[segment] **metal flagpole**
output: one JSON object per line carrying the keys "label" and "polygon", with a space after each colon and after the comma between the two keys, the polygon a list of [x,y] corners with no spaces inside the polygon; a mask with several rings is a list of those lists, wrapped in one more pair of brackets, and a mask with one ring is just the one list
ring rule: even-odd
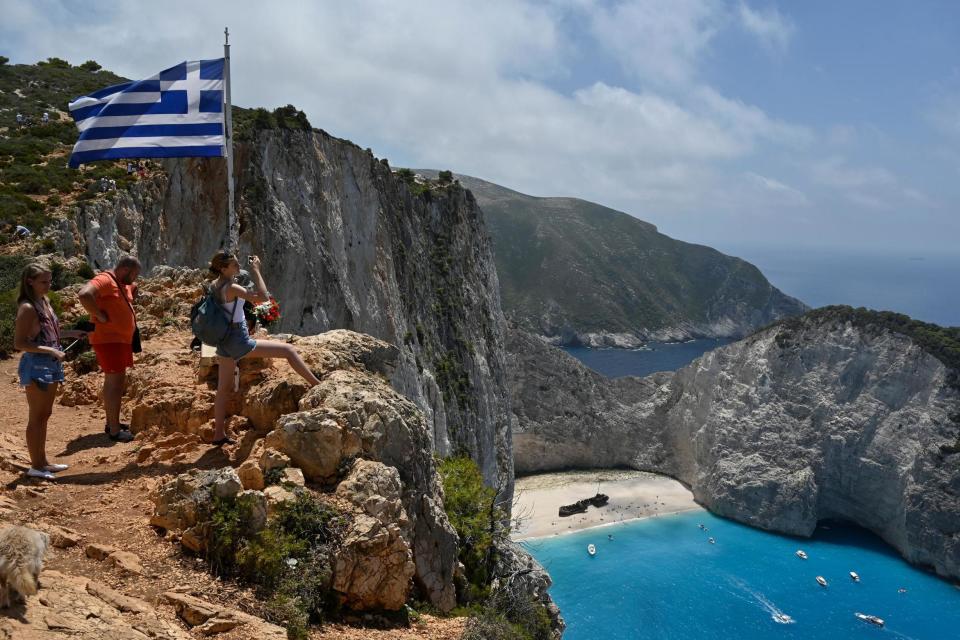
{"label": "metal flagpole", "polygon": [[228,249],[235,252],[238,248],[239,238],[239,229],[235,211],[234,194],[233,147],[233,139],[231,101],[230,58],[229,31],[225,27],[224,62],[224,117],[228,188],[228,198],[227,241]]}

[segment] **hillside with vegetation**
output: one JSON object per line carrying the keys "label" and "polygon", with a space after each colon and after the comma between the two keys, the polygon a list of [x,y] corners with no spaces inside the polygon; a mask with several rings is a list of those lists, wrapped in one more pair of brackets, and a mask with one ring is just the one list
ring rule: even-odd
{"label": "hillside with vegetation", "polygon": [[807,307],[773,287],[754,265],[705,246],[678,241],[659,232],[655,226],[624,213],[581,199],[532,197],[474,177],[456,176],[474,194],[484,212],[494,245],[504,311],[520,328],[566,343],[593,342],[596,334],[620,334],[623,347],[648,339],[687,339],[692,337],[741,336],[780,317],[801,314]]}

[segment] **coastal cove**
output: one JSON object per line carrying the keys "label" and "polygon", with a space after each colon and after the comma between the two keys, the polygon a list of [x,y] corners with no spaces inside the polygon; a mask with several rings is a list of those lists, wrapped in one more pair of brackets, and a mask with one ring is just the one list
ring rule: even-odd
{"label": "coastal cove", "polygon": [[562,347],[563,351],[576,358],[588,367],[610,378],[625,376],[643,376],[662,371],[674,371],[688,364],[705,353],[733,342],[728,338],[705,338],[680,342],[650,342],[641,348],[633,349],[620,349],[610,348],[598,349],[586,347]]}
{"label": "coastal cove", "polygon": [[[825,639],[886,637],[924,639],[943,638],[943,629],[960,626],[960,591],[954,585],[903,561],[894,550],[865,530],[841,524],[821,526],[810,540],[776,535],[699,511],[655,517],[522,542],[523,546],[547,569],[554,582],[550,593],[563,612],[568,627],[564,637],[570,640],[647,638],[669,640],[699,637],[734,637],[748,639],[786,638]],[[887,624],[882,631],[854,617],[855,611],[879,615]],[[824,575],[829,584],[824,588],[815,582],[815,576]],[[810,559],[801,561],[794,552],[804,548]],[[847,572],[857,571],[862,581],[854,583]],[[585,549],[589,543],[597,547],[594,558]],[[785,613],[793,622],[783,623]]]}

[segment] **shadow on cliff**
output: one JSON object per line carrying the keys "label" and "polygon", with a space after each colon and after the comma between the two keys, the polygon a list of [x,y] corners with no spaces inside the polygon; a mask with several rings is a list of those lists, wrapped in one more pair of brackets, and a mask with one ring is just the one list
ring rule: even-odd
{"label": "shadow on cliff", "polygon": [[[220,447],[208,449],[196,462],[182,462],[174,464],[155,463],[148,465],[142,465],[135,463],[129,463],[119,470],[111,471],[70,474],[62,474],[57,477],[56,484],[90,485],[111,484],[116,483],[120,479],[134,479],[143,477],[164,476],[170,474],[176,475],[194,469],[203,470],[221,468],[225,466],[231,466],[231,460]],[[30,486],[38,483],[24,475],[5,485],[5,489],[12,490],[21,485]]]}

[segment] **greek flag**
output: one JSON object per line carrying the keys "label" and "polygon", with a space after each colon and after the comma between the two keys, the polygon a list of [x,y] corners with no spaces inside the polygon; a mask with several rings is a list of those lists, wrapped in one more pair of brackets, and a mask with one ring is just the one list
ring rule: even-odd
{"label": "greek flag", "polygon": [[223,116],[224,62],[224,58],[212,60],[186,61],[143,80],[115,85],[75,99],[67,107],[81,133],[68,162],[71,167],[98,160],[125,158],[225,156]]}

